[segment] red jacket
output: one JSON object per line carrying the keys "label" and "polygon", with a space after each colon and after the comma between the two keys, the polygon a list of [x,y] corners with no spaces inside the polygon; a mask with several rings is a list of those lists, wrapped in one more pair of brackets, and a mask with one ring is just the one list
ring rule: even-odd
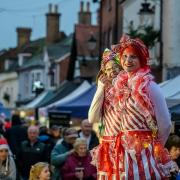
{"label": "red jacket", "polygon": [[70,155],[69,155],[65,162],[65,163],[61,169],[61,175],[63,180],[75,180],[77,179],[75,175],[75,171],[77,167],[81,167],[84,168],[83,173],[84,171],[84,176],[83,180],[93,180],[97,179],[97,172],[95,166],[94,166],[90,163],[92,159],[89,153],[84,157],[80,157],[76,154],[78,153],[74,153]]}

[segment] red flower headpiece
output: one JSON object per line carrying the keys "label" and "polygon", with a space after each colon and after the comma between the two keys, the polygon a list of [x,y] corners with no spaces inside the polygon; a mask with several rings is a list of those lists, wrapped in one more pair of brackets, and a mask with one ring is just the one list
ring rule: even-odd
{"label": "red flower headpiece", "polygon": [[119,60],[117,54],[111,50],[107,48],[106,48],[103,53],[101,65],[101,70],[104,71],[105,70],[105,66],[107,63],[108,62],[111,60],[114,60],[117,64]]}

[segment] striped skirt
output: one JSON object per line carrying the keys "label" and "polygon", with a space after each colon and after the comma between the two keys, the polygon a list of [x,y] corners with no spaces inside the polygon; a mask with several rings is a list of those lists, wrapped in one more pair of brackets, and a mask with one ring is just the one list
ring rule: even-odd
{"label": "striped skirt", "polygon": [[153,137],[151,131],[127,131],[125,132],[120,132],[116,139],[115,151],[116,171],[116,180],[120,180],[124,179],[129,180],[156,180],[167,179],[166,175],[164,173],[162,166],[170,161],[169,155],[160,144],[155,142]]}

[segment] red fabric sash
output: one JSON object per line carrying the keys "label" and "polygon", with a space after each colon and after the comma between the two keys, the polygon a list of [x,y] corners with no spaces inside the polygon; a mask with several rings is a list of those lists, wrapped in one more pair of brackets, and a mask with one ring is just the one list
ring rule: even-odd
{"label": "red fabric sash", "polygon": [[114,171],[113,168],[113,164],[110,157],[110,145],[115,138],[114,136],[103,136],[102,138],[102,142],[101,147],[99,151],[98,167],[98,171],[106,172],[108,176],[108,180],[112,180],[112,176]]}

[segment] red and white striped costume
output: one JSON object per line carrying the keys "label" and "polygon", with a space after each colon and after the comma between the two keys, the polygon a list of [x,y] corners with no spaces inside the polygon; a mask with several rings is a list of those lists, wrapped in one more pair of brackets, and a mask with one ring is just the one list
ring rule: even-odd
{"label": "red and white striped costume", "polygon": [[[115,148],[117,170],[116,175],[116,179],[143,180],[147,180],[154,179],[158,180],[162,179],[166,179],[164,173],[165,167],[164,165],[168,166],[168,163],[170,163],[170,159],[167,152],[163,147],[164,143],[169,135],[171,124],[170,119],[167,108],[166,106],[164,110],[165,119],[163,120],[165,124],[162,127],[156,110],[164,107],[165,100],[162,101],[162,107],[155,107],[157,103],[155,97],[151,97],[151,87],[155,86],[154,90],[157,90],[157,85],[152,81],[152,77],[149,73],[149,70],[141,69],[129,78],[126,72],[121,72],[119,75],[114,87],[111,92],[114,97],[113,104],[117,111],[117,113],[121,115],[121,126],[122,128],[118,135],[116,139],[116,143]],[[161,97],[161,94],[156,93],[157,98]],[[155,132],[158,128],[157,136],[155,136]],[[162,131],[164,137],[159,137],[162,135]],[[168,134],[164,134],[165,132]]]}
{"label": "red and white striped costume", "polygon": [[[99,179],[116,180],[124,179],[131,180],[144,180],[157,179],[155,180],[165,179],[169,169],[168,169],[171,164],[171,160],[167,151],[163,147],[170,132],[171,124],[170,118],[165,100],[156,83],[153,82],[153,77],[149,74],[150,70],[147,64],[149,56],[148,49],[140,39],[132,39],[126,35],[121,38],[120,44],[113,48],[120,56],[122,67],[128,72],[122,71],[120,72],[115,83],[114,87],[105,90],[105,102],[103,106],[103,121],[105,124],[105,136],[103,138],[102,147],[101,145],[93,151],[99,175]],[[101,176],[101,172],[105,174],[105,176]],[[126,50],[124,54],[122,53]]]}

